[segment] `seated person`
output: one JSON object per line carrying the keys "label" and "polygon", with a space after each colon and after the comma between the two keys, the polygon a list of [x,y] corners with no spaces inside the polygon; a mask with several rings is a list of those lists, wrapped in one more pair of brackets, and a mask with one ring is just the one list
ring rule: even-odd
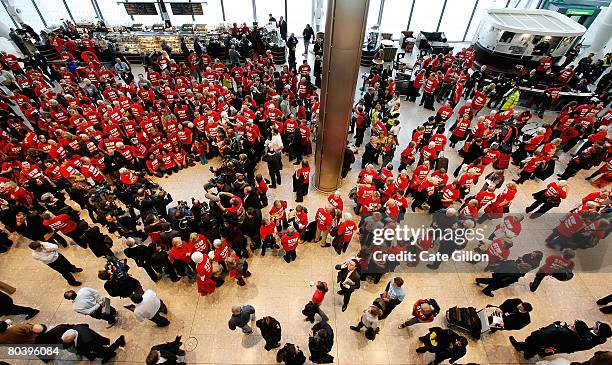
{"label": "seated person", "polygon": [[487,308],[495,308],[492,314],[488,316],[491,332],[495,332],[497,330],[518,330],[524,328],[531,322],[529,313],[533,310],[532,305],[517,298],[509,299],[505,301],[499,306],[487,305]]}

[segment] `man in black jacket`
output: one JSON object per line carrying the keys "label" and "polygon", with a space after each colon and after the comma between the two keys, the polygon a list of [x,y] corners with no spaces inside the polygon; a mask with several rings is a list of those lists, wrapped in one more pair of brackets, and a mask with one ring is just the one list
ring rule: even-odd
{"label": "man in black jacket", "polygon": [[287,39],[287,23],[285,19],[281,16],[278,21],[277,25],[279,29],[281,38],[286,41]]}
{"label": "man in black jacket", "polygon": [[[499,306],[498,307],[490,305],[486,306],[495,308],[493,315],[489,316],[489,323],[491,323],[491,332],[498,330],[518,330],[527,326],[530,322],[530,313],[533,309],[530,303],[524,302],[521,299],[515,298],[513,299],[508,299]],[[493,320],[494,316],[502,319],[502,322],[496,324]]]}
{"label": "man in black jacket", "polygon": [[334,340],[334,334],[330,325],[325,321],[321,321],[313,326],[309,334],[309,340],[308,344],[311,355],[309,359],[314,363],[321,364],[334,362],[334,357],[329,354],[333,346]]}
{"label": "man in black jacket", "polygon": [[262,215],[261,210],[250,207],[245,210],[245,217],[241,225],[242,232],[246,238],[247,237],[251,239],[251,251],[261,247],[261,243],[260,230],[262,219]]}
{"label": "man in black jacket", "polygon": [[52,229],[44,225],[42,217],[40,215],[34,214],[27,215],[22,212],[18,212],[15,217],[14,225],[10,226],[9,229],[16,232],[25,237],[34,241],[44,241],[67,247],[67,243],[66,240]]}
{"label": "man in black jacket", "polygon": [[526,360],[538,354],[542,357],[559,353],[570,353],[587,350],[606,342],[608,337],[612,336],[612,331],[609,325],[598,321],[592,328],[588,327],[584,321],[576,320],[572,326],[558,321],[537,330],[533,332],[522,342],[517,341],[512,335],[509,338],[512,345],[517,351],[524,351],[523,355]]}
{"label": "man in black jacket", "polygon": [[353,259],[349,259],[347,262],[335,266],[335,269],[338,270],[337,278],[337,282],[342,288],[336,293],[343,296],[343,301],[342,312],[346,311],[351,296],[354,291],[360,288],[360,274],[357,269],[357,261]]}
{"label": "man in black jacket", "polygon": [[538,267],[542,259],[543,255],[541,251],[534,251],[534,252],[526,254],[514,260],[508,260],[501,262],[496,265],[490,278],[476,278],[474,282],[478,285],[487,285],[482,291],[483,294],[492,297],[494,296],[493,291],[506,287],[517,282],[530,271]]}
{"label": "man in black jacket", "polygon": [[260,329],[262,337],[263,337],[266,343],[264,347],[268,352],[272,349],[280,347],[281,333],[281,327],[279,322],[275,318],[267,316],[256,321],[256,326]]}
{"label": "man in black jacket", "polygon": [[[186,363],[184,362],[179,362],[178,358],[185,355],[185,351],[180,348],[182,344],[181,340],[181,336],[177,336],[174,341],[162,344],[154,345],[151,349],[145,361],[146,365],[152,365],[161,363],[166,364],[177,364],[181,365]],[[159,362],[163,357],[164,361]]]}
{"label": "man in black jacket", "polygon": [[129,258],[133,259],[139,267],[143,268],[148,274],[152,281],[157,282],[160,278],[160,273],[156,272],[152,264],[153,255],[155,254],[155,246],[149,246],[137,243],[136,240],[130,237],[126,241],[127,248],[124,250],[124,254]]}
{"label": "man in black jacket", "polygon": [[88,324],[79,324],[63,333],[61,338],[65,349],[72,350],[77,354],[85,357],[91,361],[97,358],[102,358],[101,363],[106,363],[112,358],[116,356],[116,350],[120,347],[125,347],[125,337],[122,335],[111,344],[109,339],[90,329]]}

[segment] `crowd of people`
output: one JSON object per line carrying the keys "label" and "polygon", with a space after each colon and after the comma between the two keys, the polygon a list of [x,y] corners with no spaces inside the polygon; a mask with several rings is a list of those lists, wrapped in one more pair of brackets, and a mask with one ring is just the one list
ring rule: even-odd
{"label": "crowd of people", "polygon": [[[505,76],[483,66],[474,70],[474,51],[468,47],[456,53],[419,56],[407,90],[399,92],[393,69],[374,66],[367,77],[367,90],[354,107],[341,175],[346,178],[359,154],[361,170],[349,197],[337,192],[328,195],[323,206],[311,213],[302,202],[310,191],[310,157],[319,119],[319,80],[305,58],[300,66],[275,66],[270,51],[252,51],[245,61],[212,59],[204,50],[187,52],[187,63],[177,63],[171,53],[163,49],[150,55],[144,72],[133,76],[131,64],[118,57],[108,66],[99,61],[97,45],[90,35],[59,31],[47,37],[64,58],[61,63],[49,63],[39,54],[20,56],[1,52],[4,81],[0,102],[1,124],[0,221],[3,225],[1,252],[11,251],[10,232],[26,238],[33,258],[61,274],[69,286],[81,287],[78,274],[84,271],[61,254],[71,241],[105,261],[98,274],[108,296],[89,286],[64,292],[76,312],[114,325],[120,315],[107,298],[129,298],[132,304],[124,307],[139,321],[150,320],[160,328],[168,325],[168,308],[156,293],[131,275],[127,256],[155,282],[189,280],[201,295],[211,295],[222,285],[248,286],[250,256],[272,250],[289,264],[298,259],[299,246],[312,242],[350,256],[335,266],[343,313],[352,296],[369,277],[376,284],[388,273],[397,271],[351,329],[375,341],[381,322],[406,298],[398,262],[380,260],[380,253],[396,254],[432,251],[449,255],[474,243],[474,250],[487,256],[489,276],[475,279],[485,296],[517,282],[530,271],[537,270],[529,290],[536,291],[544,279],[572,280],[577,250],[594,248],[610,235],[611,197],[605,187],[612,179],[612,112],[609,108],[610,72],[599,78],[609,61],[580,61],[577,67],[553,64],[551,57],[543,57],[535,69]],[[85,358],[109,361],[127,341],[123,335],[113,342],[83,324],[46,326],[42,324],[0,322],[0,343],[60,344]],[[609,325],[601,321],[590,327],[578,319],[574,324],[556,322],[531,334],[524,342],[509,339],[526,358],[586,350],[603,343],[612,335]],[[510,251],[521,235],[523,219],[536,220],[572,196],[569,182],[581,171],[596,168],[588,179],[598,190],[581,198],[537,250],[519,255]],[[488,239],[460,244],[442,238],[422,237],[413,246],[407,241],[385,239],[381,245],[375,242],[377,230],[394,228],[404,223],[409,212],[431,213],[431,226],[440,229],[474,228],[493,220],[494,229]],[[308,335],[309,359],[316,363],[332,363],[333,330],[321,305],[330,286],[321,280],[302,313],[314,325]],[[468,339],[453,329],[434,326],[421,338],[417,353],[434,352],[434,365],[449,359],[453,364],[466,354]],[[535,123],[531,110],[518,107],[522,87],[549,84],[535,105],[538,114],[558,106],[560,90],[589,91],[589,85],[597,81],[594,97],[583,103],[567,102],[551,123]],[[213,178],[205,183],[203,197],[177,202],[163,188],[163,177],[197,165],[209,165]],[[493,330],[517,330],[530,324],[531,304],[511,298],[493,309],[502,322],[490,320]],[[436,112],[413,131],[402,129],[401,96]],[[411,315],[399,328],[432,322],[442,310],[434,298],[422,298],[412,305]],[[251,334],[256,308],[249,305],[232,306],[229,329]],[[281,323],[268,315],[256,321],[268,351],[281,347]],[[151,364],[173,361],[184,355],[180,338],[153,348],[146,361]],[[522,216],[512,203],[523,182],[538,179],[542,186]],[[295,165],[291,180],[296,205],[282,199],[275,193],[284,187],[280,178],[287,160]],[[298,346],[287,342],[277,353],[277,361],[299,365],[307,359]],[[37,315],[38,309],[18,306],[2,294],[2,314]],[[450,177],[448,156],[457,150],[462,159]],[[570,158],[565,171],[553,178],[559,159]],[[314,33],[304,30],[305,57]],[[428,262],[428,270],[439,270],[443,261]],[[410,135],[407,145],[400,145],[400,134]],[[257,173],[257,167],[266,165],[269,174]],[[609,304],[609,296],[597,304]]]}

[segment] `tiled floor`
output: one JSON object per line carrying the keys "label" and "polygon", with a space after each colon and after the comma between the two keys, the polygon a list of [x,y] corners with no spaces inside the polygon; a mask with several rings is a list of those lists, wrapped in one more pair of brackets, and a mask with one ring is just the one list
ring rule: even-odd
{"label": "tiled floor", "polygon": [[[511,334],[521,339],[530,332],[555,320],[570,321],[581,318],[591,324],[595,320],[611,320],[599,312],[595,303],[597,299],[612,292],[612,273],[579,273],[569,282],[546,280],[535,295],[527,289],[532,273],[515,285],[497,292],[494,299],[481,294],[472,281],[483,266],[449,265],[447,272],[431,273],[421,263],[417,271],[401,266],[399,275],[404,278],[407,297],[382,324],[380,334],[374,342],[350,330],[349,325],[356,323],[361,313],[383,290],[390,275],[386,275],[379,284],[366,283],[353,296],[347,312],[341,313],[341,298],[335,294],[337,288],[333,266],[355,253],[358,246],[354,241],[349,253],[340,257],[329,249],[323,249],[313,243],[299,246],[297,262],[287,264],[275,255],[259,256],[259,252],[249,260],[252,275],[243,288],[229,282],[210,296],[199,296],[194,285],[186,282],[171,283],[167,278],[156,284],[131,261],[131,273],[140,280],[144,287],[154,289],[168,305],[171,326],[160,330],[151,323],[139,323],[121,306],[129,304],[127,300],[113,299],[112,304],[119,310],[120,322],[114,327],[106,330],[105,323],[74,313],[70,302],[63,299],[62,294],[68,287],[59,275],[32,259],[25,240],[21,240],[9,253],[0,256],[0,279],[17,287],[14,298],[17,303],[34,306],[41,310],[35,321],[51,325],[62,323],[88,323],[98,332],[113,339],[122,334],[126,334],[127,346],[114,360],[119,363],[143,363],[149,348],[155,344],[172,340],[177,335],[183,335],[188,363],[243,364],[275,363],[275,351],[267,352],[263,349],[263,340],[259,334],[247,335],[229,330],[227,324],[232,304],[252,304],[256,309],[258,317],[269,315],[279,320],[282,326],[282,341],[298,344],[308,356],[307,334],[311,324],[303,321],[301,310],[312,294],[311,281],[324,280],[331,286],[323,307],[337,336],[332,354],[338,364],[424,364],[432,360],[431,355],[418,355],[414,351],[418,343],[417,337],[427,332],[428,325],[417,325],[409,329],[399,330],[396,326],[408,317],[413,302],[419,298],[435,297],[444,311],[452,306],[473,306],[480,309],[488,303],[497,304],[508,298],[519,297],[533,304],[532,324],[525,329]],[[510,364],[527,362],[508,344],[508,333],[485,334],[480,341],[470,340],[467,354],[459,363],[496,364]],[[171,193],[175,200],[188,200],[192,197],[204,198],[202,186],[211,176],[207,166],[197,166],[158,181]],[[103,290],[102,283],[95,275],[105,262],[77,246],[61,250],[71,261],[86,269],[76,277],[87,286]],[[547,252],[542,241],[555,222],[546,222],[524,229],[519,244],[512,249],[512,257],[535,247]],[[402,102],[401,115],[402,126],[399,153],[407,143],[411,130],[429,116],[430,112],[410,103]],[[576,206],[579,198],[594,190],[580,175],[570,182],[570,198],[554,211],[563,212]],[[270,201],[278,198],[288,200],[291,208],[295,206],[290,184],[293,166],[286,162],[282,185],[271,192]],[[544,186],[542,182],[528,182],[522,186],[512,206],[512,212],[522,212],[531,199],[530,194]],[[311,211],[310,219],[327,197],[313,189],[305,199],[304,205]],[[348,210],[353,206],[347,196],[356,179],[359,160],[340,188]],[[612,342],[596,349],[563,357],[584,361],[597,349],[612,350]],[[458,162],[456,152],[447,152],[452,169]],[[114,250],[121,258],[124,245],[116,239]],[[432,325],[444,326],[444,318],[441,314]],[[506,175],[507,180],[516,176],[516,171],[512,168]],[[11,364],[34,363],[39,361],[10,361]],[[603,261],[610,265],[610,257],[602,253]],[[257,170],[267,175],[264,167],[260,165]]]}

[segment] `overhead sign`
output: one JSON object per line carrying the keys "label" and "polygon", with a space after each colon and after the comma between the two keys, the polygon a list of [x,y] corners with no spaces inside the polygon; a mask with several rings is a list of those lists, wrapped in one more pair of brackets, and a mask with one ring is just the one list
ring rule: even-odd
{"label": "overhead sign", "polygon": [[592,15],[594,14],[594,10],[592,9],[567,9],[565,14],[568,15]]}
{"label": "overhead sign", "polygon": [[201,3],[169,3],[171,8],[174,15],[203,15],[203,9]]}
{"label": "overhead sign", "polygon": [[158,15],[156,3],[150,3],[142,2],[140,3],[124,3],[125,8],[128,15]]}

